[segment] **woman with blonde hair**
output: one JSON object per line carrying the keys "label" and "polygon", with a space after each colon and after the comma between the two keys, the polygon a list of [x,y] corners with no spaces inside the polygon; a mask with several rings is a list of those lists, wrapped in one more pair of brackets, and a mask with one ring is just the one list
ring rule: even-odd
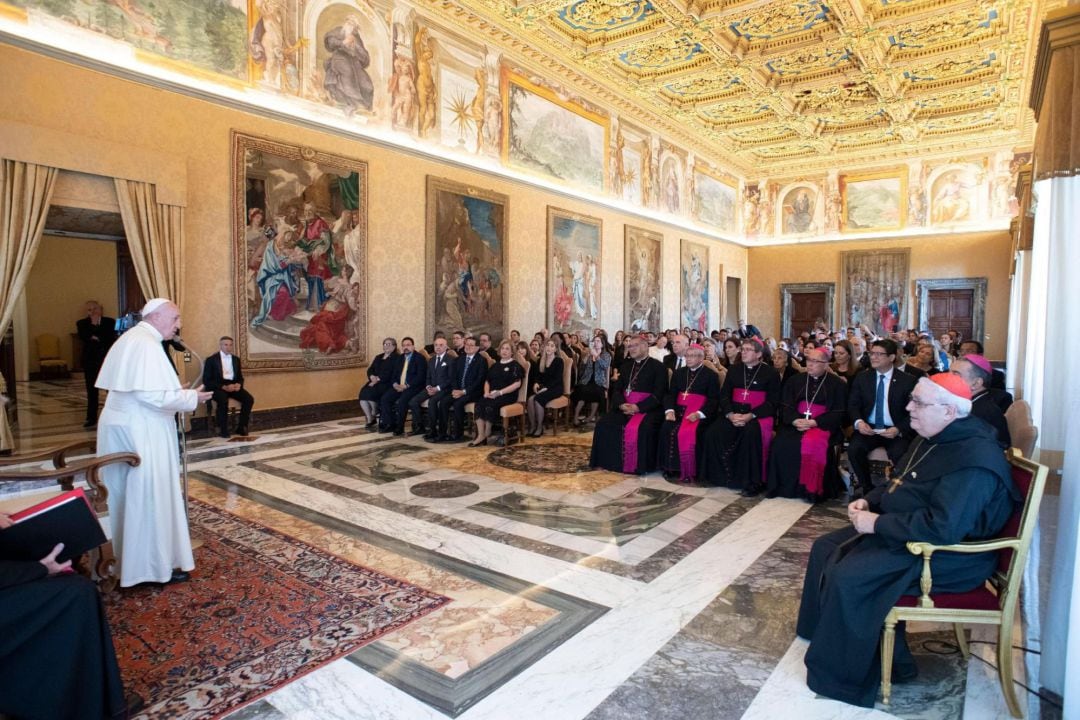
{"label": "woman with blonde hair", "polygon": [[536,377],[531,381],[534,394],[527,401],[528,434],[532,437],[540,437],[543,433],[545,407],[548,402],[563,395],[564,359],[558,353],[557,344],[554,339],[549,339],[544,345]]}
{"label": "woman with blonde hair", "polygon": [[469,443],[470,447],[485,445],[490,437],[493,425],[500,417],[500,409],[517,401],[517,392],[524,380],[524,373],[522,367],[514,358],[514,349],[510,341],[505,339],[499,342],[497,349],[499,360],[489,367],[485,384],[483,397],[475,403],[475,420],[477,428],[477,435],[473,442]]}

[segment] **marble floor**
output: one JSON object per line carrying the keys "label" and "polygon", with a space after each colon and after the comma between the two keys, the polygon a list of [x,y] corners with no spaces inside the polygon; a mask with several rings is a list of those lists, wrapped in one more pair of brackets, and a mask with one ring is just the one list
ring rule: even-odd
{"label": "marble floor", "polygon": [[[804,643],[793,632],[805,560],[814,537],[846,523],[842,502],[811,506],[798,501],[742,498],[730,490],[672,486],[656,474],[642,477],[579,470],[592,436],[587,432],[560,433],[511,448],[438,445],[366,431],[357,419],[257,432],[250,440],[189,439],[190,495],[451,599],[445,607],[301,678],[229,716],[233,719],[333,718],[575,720],[723,718],[1009,718],[997,684],[991,644],[972,643],[978,659],[964,662],[943,628],[929,625],[910,629],[922,672],[917,682],[896,686],[892,707],[864,710],[817,697],[805,687]],[[81,384],[35,383],[20,388],[18,436],[25,446],[47,446],[81,436]],[[1028,718],[1059,718],[1056,708],[1018,687]],[[1038,610],[1027,612],[1016,645],[1038,648]],[[1017,679],[1025,684],[1037,656],[1017,654]],[[558,456],[559,469],[537,459]],[[1037,563],[1031,582],[1041,588]],[[63,423],[61,415],[74,412],[74,422]],[[973,631],[972,640],[993,640]]]}

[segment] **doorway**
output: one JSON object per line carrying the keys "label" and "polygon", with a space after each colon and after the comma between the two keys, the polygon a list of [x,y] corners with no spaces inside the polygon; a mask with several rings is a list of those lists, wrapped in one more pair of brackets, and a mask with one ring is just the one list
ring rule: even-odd
{"label": "doorway", "polygon": [[987,286],[987,278],[957,278],[934,280],[916,280],[916,292],[918,303],[918,329],[929,331],[935,338],[950,330],[958,330],[963,338],[984,342],[984,329]]}
{"label": "doorway", "polygon": [[789,338],[804,331],[812,331],[816,324],[823,322],[828,328],[833,329],[833,314],[835,291],[835,283],[798,283],[798,284],[781,284],[781,336]]}
{"label": "doorway", "polygon": [[726,328],[737,328],[741,312],[741,279],[737,277],[732,277],[728,276],[725,281],[724,294],[724,307],[722,317],[722,326]]}

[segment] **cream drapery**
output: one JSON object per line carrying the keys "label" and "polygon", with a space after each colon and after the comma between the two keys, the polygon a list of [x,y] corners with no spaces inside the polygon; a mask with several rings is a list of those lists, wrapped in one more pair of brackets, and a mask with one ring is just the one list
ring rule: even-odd
{"label": "cream drapery", "polygon": [[117,195],[125,232],[133,263],[142,291],[147,298],[160,297],[168,298],[181,308],[183,301],[183,250],[184,216],[182,207],[157,203],[154,184],[117,178],[115,182]]}
{"label": "cream drapery", "polygon": [[[0,162],[0,273],[0,338],[6,333],[14,315],[16,302],[23,292],[40,243],[57,175],[57,169],[3,158]],[[12,448],[13,442],[6,411],[0,411],[0,451]],[[0,382],[6,392],[6,384],[1,377]]]}

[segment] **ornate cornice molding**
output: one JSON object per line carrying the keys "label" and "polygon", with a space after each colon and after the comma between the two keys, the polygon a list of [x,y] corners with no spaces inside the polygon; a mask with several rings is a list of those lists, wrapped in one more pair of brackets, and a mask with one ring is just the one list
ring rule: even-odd
{"label": "ornate cornice molding", "polygon": [[1050,13],[1043,21],[1034,65],[1029,106],[1034,112],[1034,116],[1037,123],[1044,102],[1052,56],[1056,51],[1073,46],[1080,45],[1080,6],[1071,5]]}

